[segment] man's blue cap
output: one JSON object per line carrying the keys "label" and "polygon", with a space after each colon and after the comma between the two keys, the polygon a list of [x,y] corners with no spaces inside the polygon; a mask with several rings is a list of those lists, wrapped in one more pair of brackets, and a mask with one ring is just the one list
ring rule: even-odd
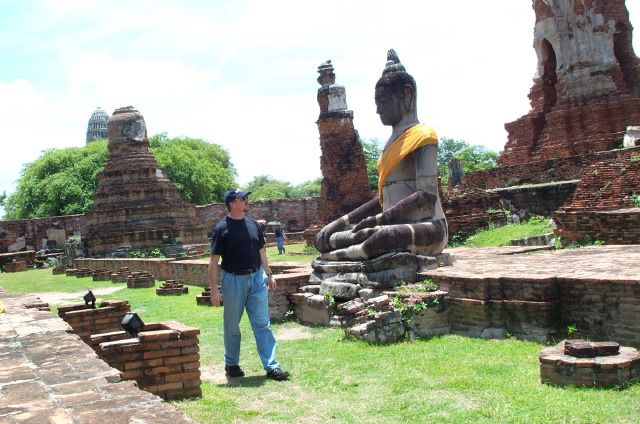
{"label": "man's blue cap", "polygon": [[226,193],[225,198],[225,204],[228,204],[232,202],[237,198],[241,198],[247,196],[252,192],[248,191],[243,191],[238,188],[234,188],[236,189],[231,189]]}

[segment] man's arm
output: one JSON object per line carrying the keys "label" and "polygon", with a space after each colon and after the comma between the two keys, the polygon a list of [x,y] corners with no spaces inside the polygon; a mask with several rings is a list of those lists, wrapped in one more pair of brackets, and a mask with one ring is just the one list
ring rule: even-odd
{"label": "man's arm", "polygon": [[220,256],[212,254],[210,258],[208,270],[210,284],[211,290],[211,302],[213,306],[219,307],[221,303],[221,294],[217,284],[218,276],[218,264]]}
{"label": "man's arm", "polygon": [[264,270],[268,277],[267,283],[268,285],[268,290],[271,291],[275,290],[277,286],[277,283],[268,264],[268,260],[265,248],[259,250],[261,261],[261,266],[263,270]]}

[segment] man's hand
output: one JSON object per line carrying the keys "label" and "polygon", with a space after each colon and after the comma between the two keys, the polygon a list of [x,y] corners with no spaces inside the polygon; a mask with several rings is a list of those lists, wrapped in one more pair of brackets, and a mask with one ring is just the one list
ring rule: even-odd
{"label": "man's hand", "polygon": [[221,305],[222,297],[219,289],[216,287],[215,291],[212,287],[211,294],[211,303],[213,306],[220,307]]}
{"label": "man's hand", "polygon": [[273,275],[269,275],[271,276],[268,276],[268,282],[267,280],[268,290],[270,291],[274,291],[277,287],[277,283]]}

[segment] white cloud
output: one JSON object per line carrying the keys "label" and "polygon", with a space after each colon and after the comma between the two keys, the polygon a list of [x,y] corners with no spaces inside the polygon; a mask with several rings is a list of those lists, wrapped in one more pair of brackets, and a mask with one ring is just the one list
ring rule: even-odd
{"label": "white cloud", "polygon": [[206,87],[221,76],[218,70],[195,70],[178,61],[165,59],[153,60],[137,60],[125,61],[103,54],[97,54],[82,58],[70,71],[69,76],[72,96],[76,98],[94,98],[107,103],[116,104],[127,102],[129,98],[134,102],[143,100],[150,101],[161,101],[165,99],[168,103],[174,98],[189,96],[202,91]]}
{"label": "white cloud", "polygon": [[15,116],[17,114],[22,114],[27,113],[37,107],[42,99],[29,81],[22,79],[17,79],[7,84],[0,83],[0,120],[7,115]]}

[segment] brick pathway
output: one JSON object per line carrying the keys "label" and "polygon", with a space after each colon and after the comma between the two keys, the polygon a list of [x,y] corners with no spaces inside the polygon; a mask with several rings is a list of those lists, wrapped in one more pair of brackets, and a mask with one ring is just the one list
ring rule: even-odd
{"label": "brick pathway", "polygon": [[76,336],[66,332],[71,329],[62,319],[47,310],[28,307],[42,302],[34,295],[8,295],[0,289],[0,300],[6,305],[6,313],[0,313],[0,424],[15,424],[19,423],[38,424],[50,423],[57,424],[130,424],[171,424],[194,423],[191,419],[155,395],[138,389],[133,381],[121,381],[119,372],[98,358],[94,351]]}

